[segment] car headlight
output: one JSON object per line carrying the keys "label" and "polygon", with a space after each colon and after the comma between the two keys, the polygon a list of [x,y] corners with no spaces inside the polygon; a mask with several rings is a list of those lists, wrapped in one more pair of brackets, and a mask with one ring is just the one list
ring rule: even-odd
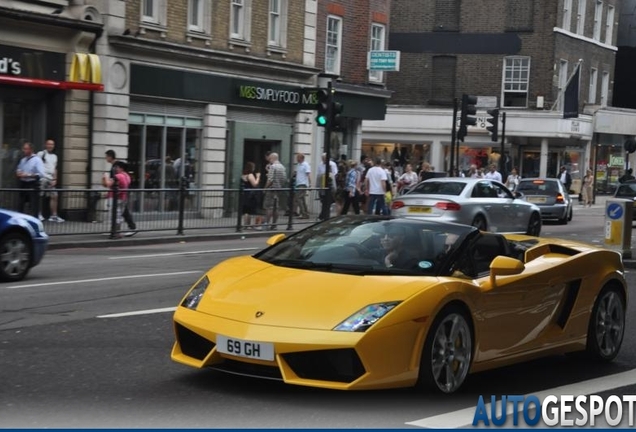
{"label": "car headlight", "polygon": [[338,325],[333,330],[337,331],[360,332],[364,332],[399,304],[401,302],[396,301],[392,302],[388,302],[372,304],[365,307],[354,314]]}
{"label": "car headlight", "polygon": [[204,294],[209,285],[209,280],[207,276],[205,276],[191,289],[182,302],[181,306],[194,310],[196,309]]}

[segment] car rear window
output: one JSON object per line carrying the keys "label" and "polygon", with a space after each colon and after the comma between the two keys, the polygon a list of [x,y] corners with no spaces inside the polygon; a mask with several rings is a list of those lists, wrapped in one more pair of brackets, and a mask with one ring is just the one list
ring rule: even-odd
{"label": "car rear window", "polygon": [[558,193],[559,190],[556,181],[551,181],[537,180],[535,181],[521,181],[518,186],[516,190],[523,193],[528,194],[542,194],[549,193],[551,194]]}
{"label": "car rear window", "polygon": [[623,184],[618,187],[617,191],[615,196],[620,197],[628,197],[632,198],[632,197],[636,196],[636,183],[631,183],[629,184]]}
{"label": "car rear window", "polygon": [[421,183],[411,190],[408,194],[426,194],[449,195],[459,196],[465,187],[467,183],[459,182],[448,182],[430,181],[426,181]]}

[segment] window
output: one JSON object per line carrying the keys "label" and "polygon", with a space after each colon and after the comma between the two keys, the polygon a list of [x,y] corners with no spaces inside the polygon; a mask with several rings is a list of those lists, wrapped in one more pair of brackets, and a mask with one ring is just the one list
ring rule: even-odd
{"label": "window", "polygon": [[593,68],[590,71],[589,89],[588,98],[588,103],[591,104],[596,104],[597,84],[598,73],[597,69]]}
{"label": "window", "polygon": [[534,0],[507,0],[506,5],[506,31],[533,31],[534,13]]}
{"label": "window", "polygon": [[577,19],[577,24],[576,33],[582,35],[584,35],[585,31],[585,20],[586,8],[587,0],[579,0],[578,2]]}
{"label": "window", "polygon": [[269,11],[269,36],[268,45],[276,47],[286,47],[287,4],[287,0],[270,0]]}
{"label": "window", "polygon": [[[371,30],[370,51],[381,51],[385,49],[385,26],[380,24],[373,23],[371,26]],[[382,82],[383,78],[383,73],[380,71],[369,71],[369,80],[376,82]]]}
{"label": "window", "polygon": [[325,56],[325,72],[340,75],[341,52],[342,32],[342,19],[334,16],[329,16],[327,19],[326,55]]}
{"label": "window", "polygon": [[205,18],[204,3],[205,0],[189,0],[188,26],[188,30],[198,32],[204,32],[205,30],[204,22]]}
{"label": "window", "polygon": [[149,25],[149,27],[156,26],[167,27],[166,10],[166,4],[167,0],[142,0],[140,4],[141,4],[141,22]]}
{"label": "window", "polygon": [[568,76],[568,60],[561,60],[560,63],[559,72],[558,91],[561,96],[559,99],[559,109],[563,107],[564,101],[564,92],[567,84]]}
{"label": "window", "polygon": [[459,31],[460,9],[460,0],[435,0],[435,31]]}
{"label": "window", "polygon": [[612,6],[608,5],[606,20],[605,43],[609,45],[613,45],[613,36],[615,8]]}
{"label": "window", "polygon": [[231,15],[230,36],[231,38],[245,41],[249,41],[250,37],[251,7],[251,0],[231,0]]}
{"label": "window", "polygon": [[563,19],[563,28],[567,31],[571,31],[572,1],[573,0],[564,0]]}
{"label": "window", "polygon": [[601,105],[605,107],[606,106],[608,105],[609,89],[609,76],[610,78],[609,72],[603,72],[602,79],[601,100]]}
{"label": "window", "polygon": [[595,10],[594,25],[593,38],[596,40],[600,40],[601,32],[601,24],[603,8],[603,3],[600,1],[596,1]]}
{"label": "window", "polygon": [[506,57],[504,62],[503,79],[503,102],[505,107],[527,107],[528,99],[530,61],[530,57]]}

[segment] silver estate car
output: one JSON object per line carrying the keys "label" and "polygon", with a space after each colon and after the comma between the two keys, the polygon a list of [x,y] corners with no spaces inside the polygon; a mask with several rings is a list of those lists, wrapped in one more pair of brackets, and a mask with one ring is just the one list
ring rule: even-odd
{"label": "silver estate car", "polygon": [[555,178],[524,178],[519,181],[516,191],[521,193],[526,201],[536,204],[540,208],[542,220],[556,220],[561,224],[566,224],[572,220],[573,212],[573,200],[559,179]]}
{"label": "silver estate car", "polygon": [[540,209],[535,205],[520,198],[511,192],[502,184],[494,180],[486,179],[446,177],[429,179],[420,183],[405,194],[398,197],[392,201],[391,208],[392,215],[407,217],[429,218],[475,226],[481,230],[502,233],[523,233],[535,236],[540,236],[542,225]]}

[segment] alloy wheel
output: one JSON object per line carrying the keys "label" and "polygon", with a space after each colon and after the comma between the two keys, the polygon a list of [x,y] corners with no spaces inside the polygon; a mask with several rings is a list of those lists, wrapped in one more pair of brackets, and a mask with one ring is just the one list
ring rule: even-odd
{"label": "alloy wheel", "polygon": [[432,343],[431,358],[432,377],[439,389],[447,394],[455,391],[462,385],[468,374],[470,368],[472,353],[472,337],[470,328],[463,315],[456,313],[449,313],[440,323],[436,329]]}

